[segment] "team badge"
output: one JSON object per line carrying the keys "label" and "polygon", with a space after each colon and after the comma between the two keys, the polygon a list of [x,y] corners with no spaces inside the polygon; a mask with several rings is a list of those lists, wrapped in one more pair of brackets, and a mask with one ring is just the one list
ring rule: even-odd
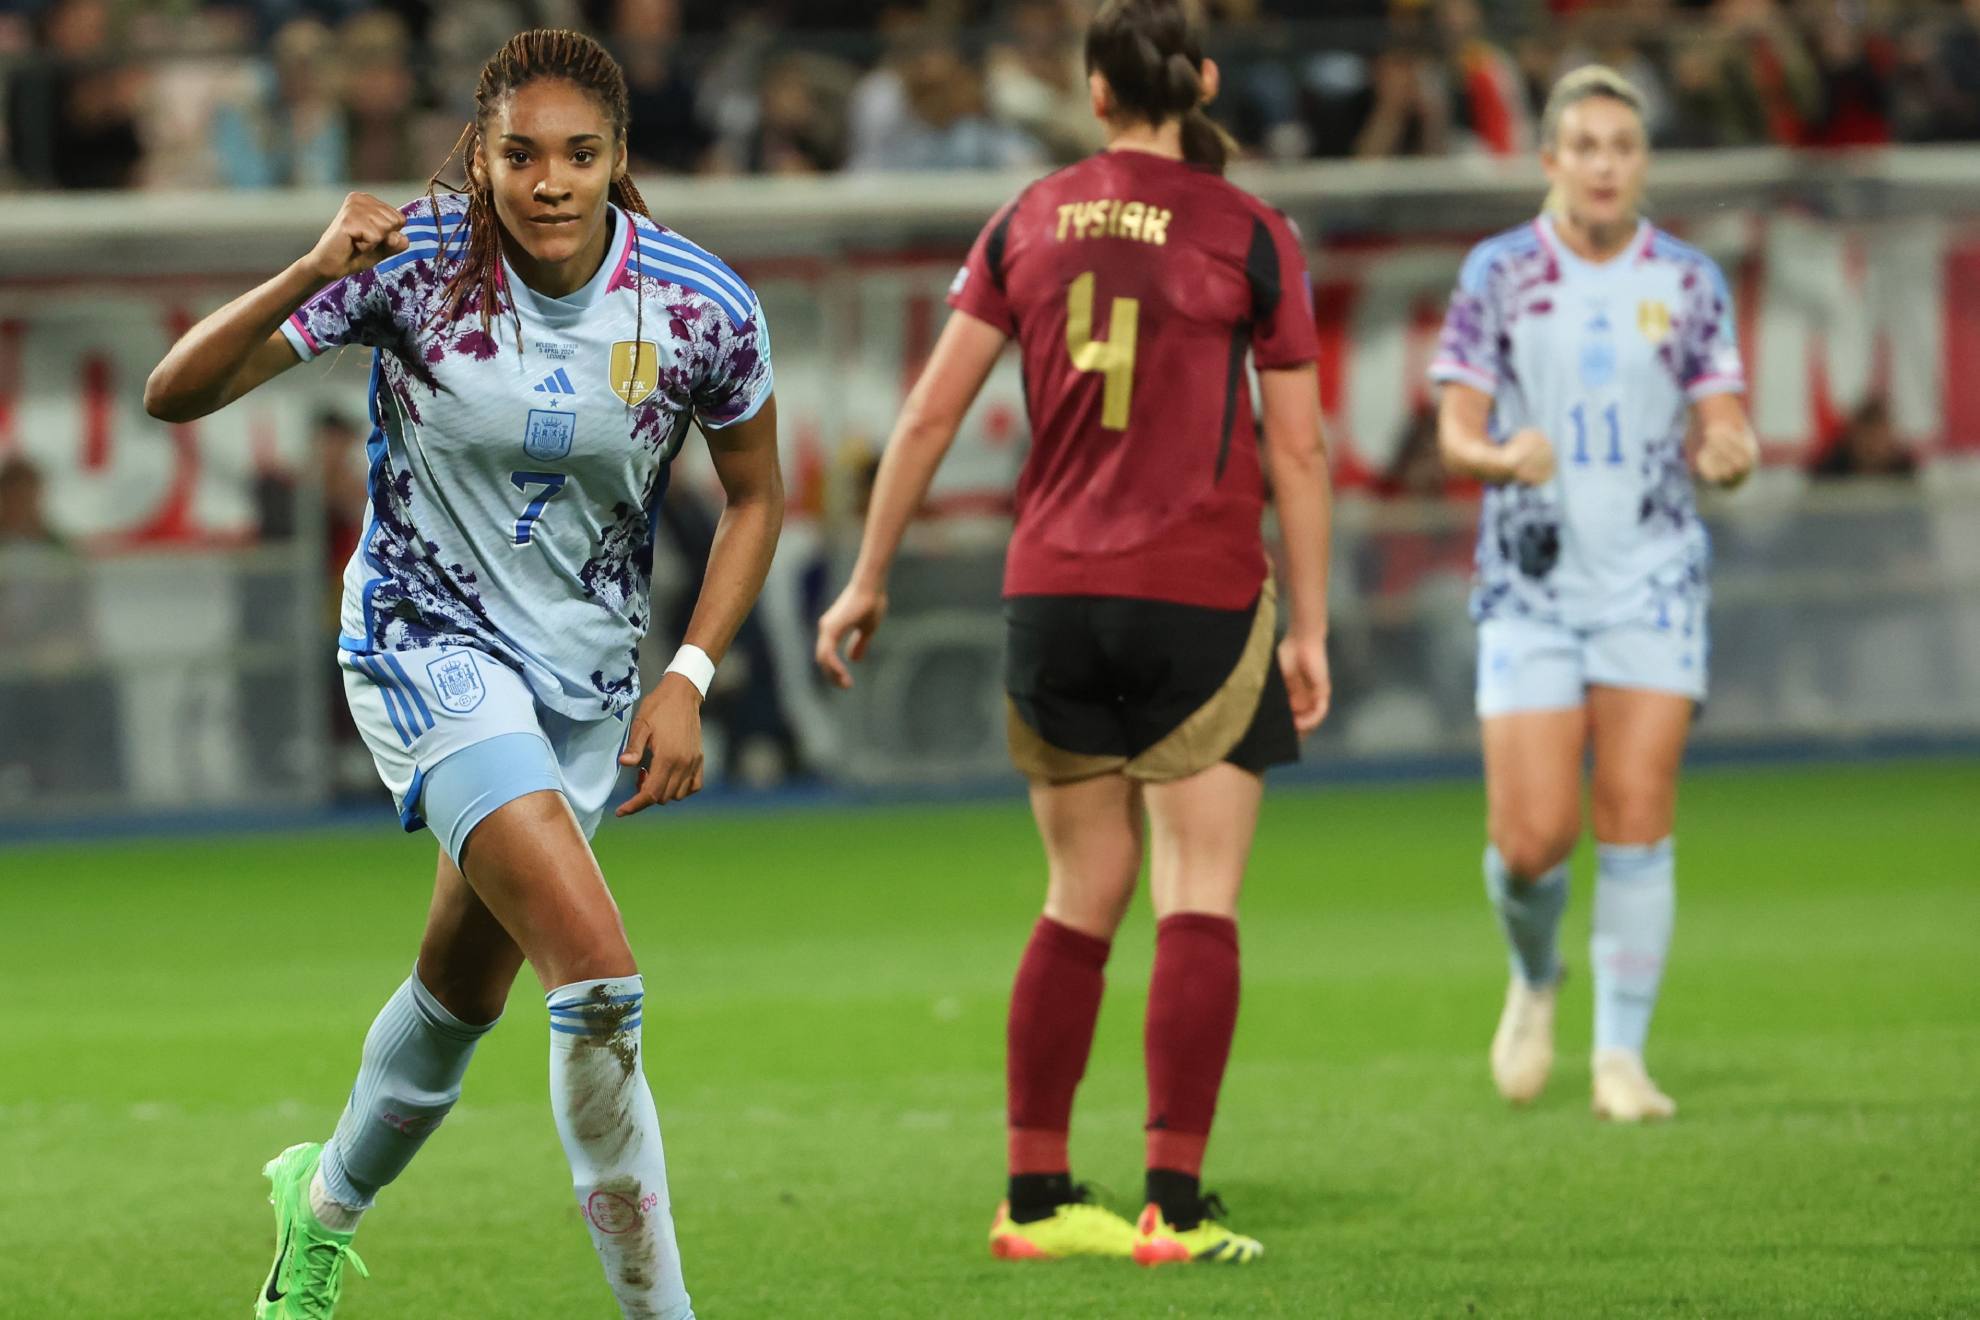
{"label": "team badge", "polygon": [[541,460],[559,460],[569,455],[573,447],[576,419],[574,414],[551,410],[531,409],[527,417],[523,446],[525,453],[531,458]]}
{"label": "team badge", "polygon": [[480,705],[487,693],[471,653],[463,651],[447,654],[429,663],[427,669],[435,694],[444,708],[456,714],[470,713]]}
{"label": "team badge", "polygon": [[1644,337],[1654,344],[1660,343],[1669,336],[1672,328],[1672,317],[1667,304],[1657,300],[1645,300],[1639,304],[1638,315],[1639,328]]}
{"label": "team badge", "polygon": [[613,392],[629,406],[636,406],[653,394],[659,384],[659,355],[657,343],[651,341],[615,341],[610,356],[610,385]]}

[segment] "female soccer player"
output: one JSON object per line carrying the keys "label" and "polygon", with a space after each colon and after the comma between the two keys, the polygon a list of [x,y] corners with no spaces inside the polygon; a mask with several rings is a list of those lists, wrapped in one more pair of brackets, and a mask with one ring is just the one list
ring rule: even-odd
{"label": "female soccer player", "polygon": [[1593,745],[1593,822],[1599,860],[1592,947],[1595,999],[1593,1106],[1599,1116],[1625,1121],[1672,1116],[1676,1107],[1644,1071],[1643,1050],[1670,937],[1674,910],[1672,833],[1678,768],[1695,706],[1706,694],[1707,539],[1694,505],[1691,475],[1730,486],[1752,470],[1758,451],[1739,398],[1744,386],[1729,289],[1712,261],[1638,217],[1648,157],[1640,93],[1612,70],[1591,66],[1567,75],[1553,91],[1543,117],[1543,159],[1553,190],[1538,220],[1481,243],[1465,261],[1430,376],[1441,384],[1440,445],[1447,467],[1491,482],[1481,517],[1472,613],[1480,628],[1477,708],[1482,721],[1490,838],[1484,861],[1486,887],[1511,947],[1513,976],[1490,1056],[1494,1080],[1506,1099],[1523,1104],[1539,1095],[1552,1064],[1557,928],[1567,896],[1567,860],[1580,833],[1583,752]]}
{"label": "female soccer player", "polygon": [[[609,1286],[628,1317],[691,1316],[676,1249],[658,1120],[640,1060],[643,984],[611,894],[588,846],[622,766],[640,766],[638,791],[616,814],[680,800],[701,787],[699,701],[761,585],[780,529],[782,501],[765,318],[751,290],[714,256],[652,221],[626,170],[627,93],[620,68],[595,42],[572,32],[541,30],[518,34],[482,70],[475,118],[462,137],[468,191],[396,208],[354,193],[307,256],[191,329],[153,373],[146,395],[153,416],[183,422],[214,411],[288,368],[343,343],[373,347],[370,519],[346,575],[340,655],[351,707],[409,831],[427,822],[442,842],[433,902],[414,970],[374,1022],[345,1113],[328,1143],[295,1145],[269,1164],[279,1243],[257,1316],[331,1316],[358,1219],[454,1105],[475,1044],[495,1023],[525,957],[549,994],[551,1108]],[[692,418],[701,423],[728,500],[685,642],[656,691],[640,699],[637,649],[648,622],[649,519]]]}
{"label": "female soccer player", "polygon": [[[1263,1248],[1218,1223],[1224,1211],[1198,1180],[1238,1010],[1237,902],[1268,766],[1297,759],[1297,736],[1318,726],[1330,695],[1324,645],[1329,508],[1320,426],[1316,336],[1301,243],[1286,219],[1221,178],[1226,143],[1201,110],[1218,86],[1182,0],[1108,0],[1085,42],[1093,108],[1106,127],[1108,149],[1031,186],[990,220],[951,289],[951,317],[885,451],[853,580],[821,619],[816,659],[836,683],[851,683],[838,647],[860,659],[885,616],[888,566],[956,429],[1009,338],[1022,350],[1033,444],[1020,480],[1005,582],[1010,744],[1029,791],[1049,863],[1046,902],[1017,972],[1008,1025],[1008,1196],[991,1226],[991,1250],[1005,1259],[1114,1254],[1144,1261],[1251,1261]],[[1073,1096],[1088,1059],[1111,941],[1137,884],[1147,831],[1158,933],[1145,1037],[1149,1094],[1145,1207],[1137,1225],[1091,1202],[1070,1177],[1067,1138]],[[1276,597],[1259,531],[1264,489],[1246,356],[1259,367],[1265,437],[1287,560],[1292,632],[1274,653]]]}

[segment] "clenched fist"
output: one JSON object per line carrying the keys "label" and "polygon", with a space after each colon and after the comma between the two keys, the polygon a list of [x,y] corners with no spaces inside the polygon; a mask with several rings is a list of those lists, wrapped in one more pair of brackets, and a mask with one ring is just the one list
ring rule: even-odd
{"label": "clenched fist", "polygon": [[384,260],[407,249],[408,240],[403,232],[406,217],[395,207],[370,194],[354,192],[347,195],[339,211],[305,260],[314,273],[327,283],[369,269]]}

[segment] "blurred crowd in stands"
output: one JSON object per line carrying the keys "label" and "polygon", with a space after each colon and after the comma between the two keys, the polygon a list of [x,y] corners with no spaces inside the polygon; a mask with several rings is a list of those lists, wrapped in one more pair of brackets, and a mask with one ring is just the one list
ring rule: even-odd
{"label": "blurred crowd in stands", "polygon": [[[1090,0],[228,0],[0,0],[2,185],[13,188],[232,187],[398,182],[423,179],[439,165],[469,114],[478,66],[511,32],[534,23],[578,27],[603,39],[625,65],[632,92],[631,152],[640,173],[724,174],[1030,167],[1074,159],[1098,146],[1079,52]],[[1254,0],[1205,0],[1226,87],[1214,111],[1255,157],[1276,161],[1530,151],[1544,90],[1561,70],[1595,59],[1620,67],[1646,92],[1657,145],[1694,148],[1777,144],[1812,147],[1980,140],[1980,0]]]}

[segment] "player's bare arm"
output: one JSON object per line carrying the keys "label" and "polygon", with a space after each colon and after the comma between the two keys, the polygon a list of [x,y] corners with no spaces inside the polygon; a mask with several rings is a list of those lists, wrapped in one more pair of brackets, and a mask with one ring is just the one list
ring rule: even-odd
{"label": "player's bare arm", "polygon": [[1494,444],[1489,435],[1492,395],[1456,381],[1443,385],[1438,418],[1439,453],[1447,471],[1493,484],[1513,482],[1540,486],[1552,477],[1555,467],[1554,449],[1544,433],[1533,427],[1516,432],[1503,444]]}
{"label": "player's bare arm", "polygon": [[[750,420],[706,432],[711,456],[726,499],[697,602],[683,641],[719,663],[762,590],[783,522],[784,492],[777,447],[776,404],[772,396]],[[686,798],[703,787],[703,761],[700,721],[701,692],[687,677],[669,671],[642,702],[630,725],[621,764],[642,766],[639,791],[616,811],[621,816]]]}
{"label": "player's bare arm", "polygon": [[850,636],[849,659],[860,660],[887,611],[886,578],[896,552],[963,420],[1008,340],[998,328],[960,311],[950,317],[921,376],[904,405],[878,469],[858,559],[847,586],[821,619],[814,658],[828,679],[843,689],[853,682],[839,647]]}
{"label": "player's bare arm", "polygon": [[1317,728],[1329,710],[1331,688],[1326,653],[1327,624],[1326,609],[1331,529],[1331,490],[1321,414],[1317,368],[1310,363],[1298,368],[1260,371],[1266,457],[1286,560],[1291,626],[1278,656],[1294,707],[1295,726],[1302,736]]}
{"label": "player's bare arm", "polygon": [[300,359],[278,328],[311,297],[341,277],[369,268],[407,247],[399,210],[369,194],[351,193],[312,250],[272,278],[202,319],[175,344],[147,379],[143,402],[149,415],[167,422],[189,422],[213,413],[296,364]]}
{"label": "player's bare arm", "polygon": [[1759,459],[1759,449],[1742,400],[1737,394],[1707,395],[1694,405],[1695,430],[1699,438],[1692,459],[1693,468],[1699,478],[1711,484],[1727,488],[1737,487],[1752,473]]}

